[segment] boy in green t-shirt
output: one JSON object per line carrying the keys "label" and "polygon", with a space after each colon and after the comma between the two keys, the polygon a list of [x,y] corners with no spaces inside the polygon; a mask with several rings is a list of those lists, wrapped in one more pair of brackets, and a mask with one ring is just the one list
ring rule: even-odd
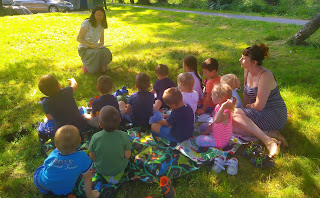
{"label": "boy in green t-shirt", "polygon": [[94,165],[98,173],[104,176],[105,179],[110,183],[114,184],[118,183],[121,178],[128,163],[131,155],[131,150],[132,146],[127,133],[122,131],[118,130],[121,120],[119,111],[112,106],[107,105],[100,110],[99,116],[99,120],[100,126],[103,130],[94,134],[90,142],[89,149],[90,152],[89,157],[94,161]]}

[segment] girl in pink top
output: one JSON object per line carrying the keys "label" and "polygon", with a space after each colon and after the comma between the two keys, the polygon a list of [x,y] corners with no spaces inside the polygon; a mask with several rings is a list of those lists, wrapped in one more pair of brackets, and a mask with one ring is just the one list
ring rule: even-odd
{"label": "girl in pink top", "polygon": [[214,116],[213,123],[207,130],[201,133],[196,139],[196,144],[202,147],[212,147],[221,148],[225,147],[228,143],[231,137],[232,133],[232,117],[231,113],[234,109],[236,102],[236,98],[232,97],[232,89],[229,85],[225,84],[218,84],[213,86],[212,93],[212,99],[213,103],[217,104],[215,107],[215,112]]}

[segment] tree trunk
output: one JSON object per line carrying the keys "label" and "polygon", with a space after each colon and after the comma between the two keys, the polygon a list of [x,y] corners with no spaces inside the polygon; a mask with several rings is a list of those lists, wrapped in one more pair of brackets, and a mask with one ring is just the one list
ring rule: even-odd
{"label": "tree trunk", "polygon": [[103,0],[104,6],[106,11],[107,9],[108,11],[107,7],[106,0]]}
{"label": "tree trunk", "polygon": [[286,43],[299,45],[303,43],[304,40],[308,38],[315,32],[320,28],[320,13],[317,14],[319,15],[317,15],[313,18],[307,23],[294,35],[289,39]]}

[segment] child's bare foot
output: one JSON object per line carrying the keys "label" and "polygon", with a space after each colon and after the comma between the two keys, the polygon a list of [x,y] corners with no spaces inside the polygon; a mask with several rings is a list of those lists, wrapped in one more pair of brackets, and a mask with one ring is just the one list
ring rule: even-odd
{"label": "child's bare foot", "polygon": [[268,155],[270,158],[275,156],[279,154],[280,150],[280,146],[281,142],[273,138],[271,138],[271,142],[270,140],[266,145],[267,148],[269,152],[269,155]]}

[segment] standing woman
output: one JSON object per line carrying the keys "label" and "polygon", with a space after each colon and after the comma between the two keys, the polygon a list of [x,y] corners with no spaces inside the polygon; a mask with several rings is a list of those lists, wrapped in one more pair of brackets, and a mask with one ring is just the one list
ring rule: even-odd
{"label": "standing woman", "polygon": [[106,19],[105,10],[100,6],[96,6],[92,11],[90,18],[85,19],[81,24],[81,28],[77,37],[77,40],[79,43],[78,51],[80,56],[83,63],[83,69],[84,73],[91,73],[104,72],[108,69],[108,65],[112,59],[112,55],[109,49],[104,47],[104,31],[108,26]]}
{"label": "standing woman", "polygon": [[280,150],[280,142],[277,140],[266,135],[265,132],[275,130],[280,130],[285,126],[287,119],[287,108],[280,94],[275,77],[272,72],[261,66],[264,59],[268,54],[269,48],[263,44],[250,46],[244,50],[240,59],[241,66],[244,70],[244,85],[243,104],[244,108],[240,109],[237,108],[233,117],[233,131],[238,134],[255,136],[260,139],[266,146],[269,152],[269,157],[272,157],[278,154]]}

